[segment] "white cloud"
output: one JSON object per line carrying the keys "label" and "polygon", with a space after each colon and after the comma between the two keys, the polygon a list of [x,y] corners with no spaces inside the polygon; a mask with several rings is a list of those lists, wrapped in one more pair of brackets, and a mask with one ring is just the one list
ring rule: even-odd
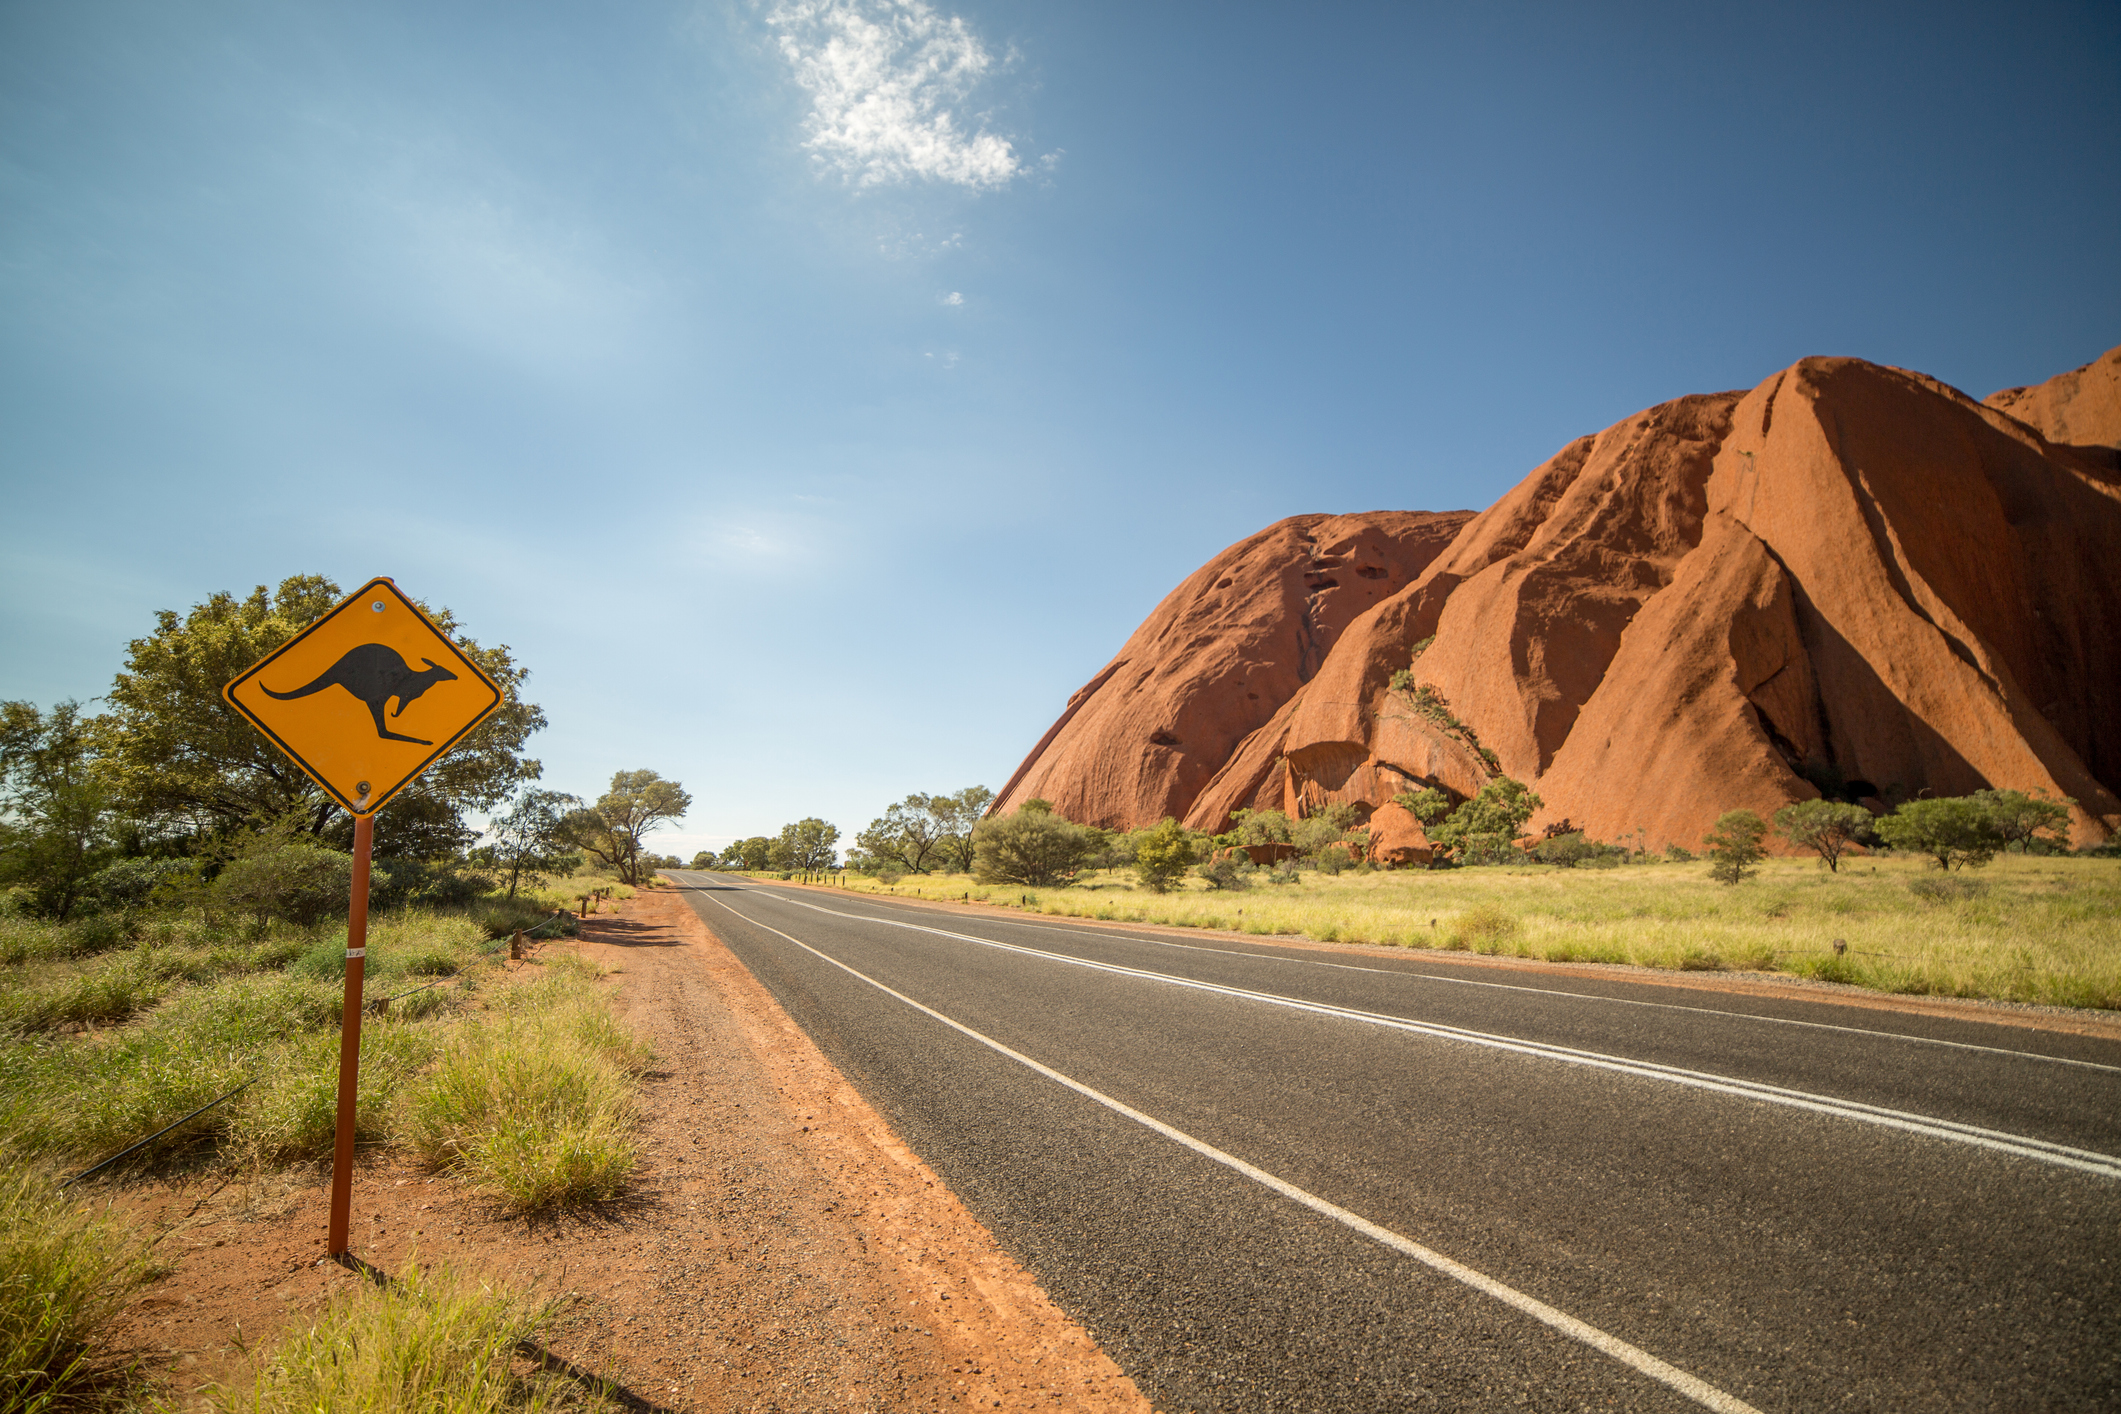
{"label": "white cloud", "polygon": [[941,303],[947,306],[962,306],[965,302],[961,292],[952,291],[941,298]]}
{"label": "white cloud", "polygon": [[988,131],[963,132],[954,108],[995,62],[961,18],[941,15],[923,0],[784,0],[767,16],[798,82],[813,98],[806,145],[818,160],[860,185],[878,185],[919,178],[978,188],[1003,187],[1025,169],[1009,141]]}

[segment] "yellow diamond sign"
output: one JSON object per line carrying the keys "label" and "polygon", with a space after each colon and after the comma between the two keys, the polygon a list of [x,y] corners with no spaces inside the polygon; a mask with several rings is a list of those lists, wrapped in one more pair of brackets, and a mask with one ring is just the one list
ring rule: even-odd
{"label": "yellow diamond sign", "polygon": [[223,688],[224,697],[351,814],[371,815],[500,706],[503,690],[386,578],[377,578]]}

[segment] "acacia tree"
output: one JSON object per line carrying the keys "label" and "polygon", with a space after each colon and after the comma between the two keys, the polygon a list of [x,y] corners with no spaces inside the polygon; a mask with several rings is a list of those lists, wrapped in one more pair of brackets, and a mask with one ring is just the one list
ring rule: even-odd
{"label": "acacia tree", "polygon": [[508,898],[515,898],[519,882],[540,883],[544,877],[579,861],[579,852],[569,845],[562,826],[567,814],[583,805],[578,796],[529,787],[514,800],[506,811],[494,817],[489,828],[490,842],[474,854],[474,861],[508,875]]}
{"label": "acacia tree", "polygon": [[[289,576],[272,592],[259,585],[246,600],[222,591],[184,614],[158,610],[155,632],[128,645],[126,660],[107,697],[111,710],[95,721],[98,767],[127,817],[179,833],[221,833],[299,817],[312,837],[347,822],[340,807],[221,698],[221,686],[333,608],[344,596],[337,585],[321,575]],[[503,704],[392,802],[378,824],[428,825],[410,850],[378,845],[379,853],[428,853],[464,838],[457,823],[463,811],[491,809],[541,774],[540,762],[520,755],[524,744],[547,721],[539,708],[519,695],[528,671],[516,665],[506,645],[485,649],[462,635],[451,612],[422,604],[420,608],[503,688]]]}
{"label": "acacia tree", "polygon": [[1821,798],[1789,804],[1778,810],[1774,817],[1775,826],[1793,844],[1816,851],[1831,872],[1838,872],[1838,860],[1859,835],[1873,826],[1873,818],[1868,810],[1859,805]]}
{"label": "acacia tree", "polygon": [[2036,840],[2056,849],[2068,846],[2069,809],[2077,802],[2067,797],[2056,799],[2042,789],[2032,793],[2011,789],[1977,791],[1971,798],[1981,804],[1987,814],[1990,827],[2005,850],[2016,846],[2020,852],[2028,852]]}
{"label": "acacia tree", "polygon": [[1890,847],[1930,855],[1942,870],[1987,864],[2003,843],[1985,804],[1974,796],[1910,800],[1876,824],[1878,834]]}
{"label": "acacia tree", "polygon": [[0,702],[0,884],[27,885],[30,905],[38,912],[64,921],[91,891],[90,880],[111,855],[109,791],[94,772],[90,721],[81,717],[77,702],[60,703],[47,715],[26,701]]}
{"label": "acacia tree", "polygon": [[1711,863],[1711,877],[1720,882],[1736,885],[1751,872],[1757,872],[1757,864],[1765,856],[1761,843],[1767,831],[1767,822],[1751,810],[1736,810],[1722,814],[1704,840]]}
{"label": "acacia tree", "polygon": [[931,806],[943,828],[942,847],[955,873],[970,873],[975,869],[976,849],[973,834],[995,799],[994,792],[982,785],[964,788],[955,795],[930,797]]}
{"label": "acacia tree", "polygon": [[948,822],[942,816],[952,808],[952,798],[915,793],[890,808],[855,837],[856,846],[874,859],[895,861],[914,873],[927,873],[932,861],[942,857]]}
{"label": "acacia tree", "polygon": [[816,817],[806,817],[800,821],[784,826],[778,839],[774,843],[785,868],[800,871],[823,871],[831,869],[837,862],[838,828]]}
{"label": "acacia tree", "polygon": [[690,806],[691,798],[678,782],[665,779],[651,769],[615,772],[609,791],[590,806],[568,812],[558,824],[559,838],[617,872],[623,882],[637,887],[642,881],[644,836],[664,822],[679,819]]}

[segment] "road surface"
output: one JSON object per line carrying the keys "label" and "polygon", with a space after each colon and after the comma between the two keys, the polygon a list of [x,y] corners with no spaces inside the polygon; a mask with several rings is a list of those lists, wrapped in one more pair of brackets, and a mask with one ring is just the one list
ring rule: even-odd
{"label": "road surface", "polygon": [[1483,1409],[2121,1409],[2121,1043],[1954,1019],[1455,964],[1413,953],[1325,952],[1027,916],[1021,919],[673,870],[689,901],[848,1078],[1163,1411]]}

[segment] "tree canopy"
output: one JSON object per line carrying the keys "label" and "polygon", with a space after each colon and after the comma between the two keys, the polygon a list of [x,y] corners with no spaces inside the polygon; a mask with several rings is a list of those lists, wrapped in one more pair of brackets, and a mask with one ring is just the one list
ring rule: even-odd
{"label": "tree canopy", "polygon": [[1838,872],[1838,860],[1857,839],[1871,830],[1874,823],[1871,813],[1860,805],[1822,798],[1792,803],[1776,811],[1774,821],[1776,828],[1795,845],[1816,851],[1831,872]]}
{"label": "tree canopy", "polygon": [[[244,600],[222,591],[185,613],[158,611],[154,633],[132,641],[94,730],[99,766],[125,815],[173,834],[207,834],[299,816],[313,837],[346,820],[339,806],[220,697],[222,686],[336,606],[344,596],[337,585],[321,575],[294,575],[273,592],[260,585]],[[503,688],[503,705],[378,815],[378,855],[432,851],[438,833],[454,848],[469,840],[458,824],[462,812],[490,810],[541,773],[540,763],[520,754],[528,736],[546,724],[542,710],[520,697],[527,670],[517,666],[508,647],[483,648],[463,634],[450,611],[422,604],[422,610]],[[394,829],[413,845],[401,849],[389,838]]]}
{"label": "tree canopy", "polygon": [[638,887],[644,874],[644,837],[661,823],[682,817],[692,800],[678,782],[665,779],[651,769],[615,772],[610,789],[591,806],[572,810],[558,821],[557,838],[617,872],[623,882]]}

